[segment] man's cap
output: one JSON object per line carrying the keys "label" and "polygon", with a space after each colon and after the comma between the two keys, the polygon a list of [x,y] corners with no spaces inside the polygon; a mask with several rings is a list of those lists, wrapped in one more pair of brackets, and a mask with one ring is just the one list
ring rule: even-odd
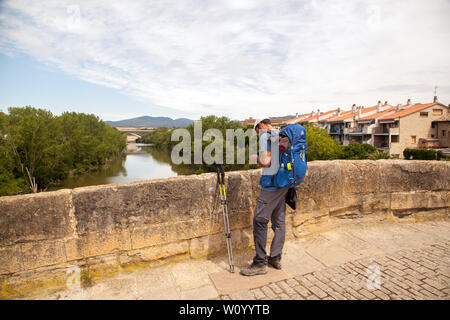
{"label": "man's cap", "polygon": [[262,119],[256,119],[254,124],[253,129],[256,129],[256,127],[260,122],[264,120],[265,119],[260,118]]}

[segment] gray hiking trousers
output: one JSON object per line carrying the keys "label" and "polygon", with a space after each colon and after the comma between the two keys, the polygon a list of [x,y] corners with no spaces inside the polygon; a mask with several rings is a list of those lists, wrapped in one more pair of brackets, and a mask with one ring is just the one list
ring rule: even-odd
{"label": "gray hiking trousers", "polygon": [[284,188],[276,191],[268,191],[262,190],[257,200],[253,221],[253,232],[256,254],[253,260],[256,263],[260,263],[267,264],[266,246],[267,240],[267,226],[270,219],[274,233],[274,235],[270,249],[270,258],[281,258],[282,251],[285,240],[285,214],[286,208],[285,199],[289,188]]}

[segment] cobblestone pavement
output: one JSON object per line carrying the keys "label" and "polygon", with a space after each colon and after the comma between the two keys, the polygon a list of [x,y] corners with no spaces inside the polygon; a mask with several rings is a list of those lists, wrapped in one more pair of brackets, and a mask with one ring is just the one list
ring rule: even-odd
{"label": "cobblestone pavement", "polygon": [[229,295],[221,295],[220,299],[246,299],[255,300],[276,299],[299,300],[379,300],[450,299],[450,242],[446,241],[423,248],[407,250],[400,250],[394,253],[356,260],[344,264],[323,269],[303,275],[282,280],[244,291],[237,292]]}

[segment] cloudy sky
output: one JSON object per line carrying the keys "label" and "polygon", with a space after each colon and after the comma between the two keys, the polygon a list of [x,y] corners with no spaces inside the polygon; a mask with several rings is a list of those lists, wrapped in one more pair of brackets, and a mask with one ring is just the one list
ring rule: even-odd
{"label": "cloudy sky", "polygon": [[10,106],[31,105],[48,109],[57,114],[66,111],[95,113],[105,120],[115,120],[144,115],[197,118],[207,114],[225,115],[234,119],[304,113],[319,109],[325,111],[338,107],[348,108],[353,104],[370,106],[381,100],[392,104],[405,103],[409,97],[414,103],[432,101],[435,84],[440,102],[450,104],[450,0],[340,1],[264,1],[250,0],[172,1],[168,0],[118,1],[8,0],[0,2],[0,107],[4,112]]}

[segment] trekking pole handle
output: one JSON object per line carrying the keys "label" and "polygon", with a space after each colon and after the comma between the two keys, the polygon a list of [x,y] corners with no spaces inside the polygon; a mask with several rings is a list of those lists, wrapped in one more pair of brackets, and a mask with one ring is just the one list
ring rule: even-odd
{"label": "trekking pole handle", "polygon": [[216,163],[215,166],[216,166],[218,181],[219,185],[221,184],[220,177],[220,171],[219,164]]}
{"label": "trekking pole handle", "polygon": [[219,182],[219,183],[224,184],[225,182],[225,178],[224,180],[225,174],[223,164],[217,164],[217,163],[215,164],[218,176]]}

